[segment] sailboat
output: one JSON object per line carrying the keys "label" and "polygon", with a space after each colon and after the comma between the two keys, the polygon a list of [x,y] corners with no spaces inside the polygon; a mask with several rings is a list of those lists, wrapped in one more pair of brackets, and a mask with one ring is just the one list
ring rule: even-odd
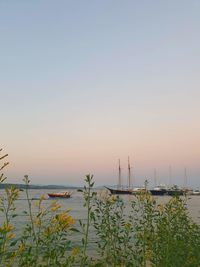
{"label": "sailboat", "polygon": [[121,173],[120,158],[119,161],[119,167],[118,171],[119,169],[118,182],[118,188],[116,189],[111,188],[107,187],[106,187],[110,192],[112,194],[121,194],[125,195],[129,194],[133,194],[133,192],[130,187],[131,172],[129,157],[128,158],[128,188],[124,189],[122,188],[121,179]]}

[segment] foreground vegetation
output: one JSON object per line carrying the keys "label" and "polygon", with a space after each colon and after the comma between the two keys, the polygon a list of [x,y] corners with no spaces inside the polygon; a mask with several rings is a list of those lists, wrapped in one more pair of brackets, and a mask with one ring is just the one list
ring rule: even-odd
{"label": "foreground vegetation", "polygon": [[[6,188],[4,194],[0,196],[0,266],[22,266],[26,267],[41,266],[87,266],[140,267],[148,266],[165,267],[195,267],[200,266],[200,226],[193,222],[188,213],[186,205],[186,198],[172,197],[167,204],[159,205],[153,197],[146,192],[137,196],[133,200],[128,203],[124,203],[123,200],[115,196],[110,196],[106,194],[97,195],[92,189],[94,185],[93,176],[87,175],[85,179],[86,184],[82,192],[84,199],[84,205],[87,215],[87,220],[75,222],[70,214],[69,210],[62,210],[58,202],[52,201],[48,206],[44,205],[44,199],[43,195],[38,201],[31,201],[29,195],[29,180],[28,176],[23,177],[26,188],[27,209],[24,213],[28,219],[26,224],[20,228],[23,228],[19,235],[14,226],[14,220],[17,215],[16,212],[15,202],[19,197],[19,189],[14,187]],[[95,256],[92,257],[88,248],[91,229],[95,231],[97,247]],[[80,244],[75,246],[72,237],[78,234],[80,237]],[[5,179],[3,173],[0,176],[0,183],[4,183]],[[9,164],[5,162],[0,167],[1,171]],[[0,159],[1,162],[5,161],[7,155],[2,155]],[[33,205],[37,205],[37,213],[33,212]]]}

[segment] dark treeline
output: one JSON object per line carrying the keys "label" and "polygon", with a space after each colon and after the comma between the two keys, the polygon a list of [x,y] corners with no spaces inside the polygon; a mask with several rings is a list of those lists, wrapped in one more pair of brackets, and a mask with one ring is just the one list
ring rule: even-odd
{"label": "dark treeline", "polygon": [[[29,189],[77,189],[80,187],[71,186],[55,185],[29,185]],[[25,189],[26,187],[26,185],[25,184],[21,184],[7,183],[3,183],[5,184],[0,184],[0,189],[5,189],[7,187],[9,188],[13,186],[16,188],[21,189]]]}

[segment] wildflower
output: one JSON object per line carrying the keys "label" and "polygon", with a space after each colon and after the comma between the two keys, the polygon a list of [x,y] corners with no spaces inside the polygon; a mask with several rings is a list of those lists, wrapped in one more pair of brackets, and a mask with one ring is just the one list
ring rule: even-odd
{"label": "wildflower", "polygon": [[40,200],[41,201],[45,200],[46,199],[44,195],[45,194],[41,195]]}
{"label": "wildflower", "polygon": [[53,223],[58,223],[58,224],[62,229],[63,230],[64,230],[70,226],[71,225],[75,223],[75,221],[73,217],[66,212],[62,212],[64,213],[58,214],[56,215],[53,220],[55,222]]}
{"label": "wildflower", "polygon": [[18,248],[18,252],[20,253],[24,251],[25,249],[25,245],[24,244],[20,244]]}
{"label": "wildflower", "polygon": [[56,231],[56,229],[55,231],[53,227],[49,227],[49,226],[45,229],[44,234],[46,236],[48,236],[52,233]]}
{"label": "wildflower", "polygon": [[9,233],[7,237],[9,239],[11,239],[15,237],[15,234],[13,233]]}
{"label": "wildflower", "polygon": [[3,231],[7,232],[11,231],[14,227],[10,224],[5,224],[3,225],[5,226],[1,227],[0,228],[1,233]]}
{"label": "wildflower", "polygon": [[110,199],[111,203],[112,203],[116,202],[117,198],[116,196],[112,195]]}
{"label": "wildflower", "polygon": [[113,195],[111,196],[107,194],[101,196],[102,198],[102,199],[111,204],[115,203],[117,200],[118,199],[117,196]]}
{"label": "wildflower", "polygon": [[157,206],[158,210],[161,212],[165,211],[164,210],[163,204],[162,206],[161,204]]}
{"label": "wildflower", "polygon": [[41,220],[38,218],[34,220],[34,224],[37,226],[41,226]]}
{"label": "wildflower", "polygon": [[52,202],[51,207],[51,211],[54,212],[61,208],[61,205],[56,202]]}
{"label": "wildflower", "polygon": [[76,256],[80,251],[81,250],[77,247],[73,248],[72,252],[72,256]]}
{"label": "wildflower", "polygon": [[15,258],[17,256],[17,252],[15,251],[13,251],[11,255],[12,258]]}

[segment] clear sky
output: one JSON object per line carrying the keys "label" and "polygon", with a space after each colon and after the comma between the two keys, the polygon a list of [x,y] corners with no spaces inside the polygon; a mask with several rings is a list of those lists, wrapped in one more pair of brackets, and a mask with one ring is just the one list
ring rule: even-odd
{"label": "clear sky", "polygon": [[135,184],[140,185],[147,178],[153,183],[153,171],[156,167],[160,182],[168,183],[168,169],[171,164],[173,182],[183,185],[184,167],[188,170],[188,184],[200,186],[200,0],[139,1],[99,0],[88,1],[46,0],[41,1],[9,0],[0,0],[0,104],[1,118],[0,141],[1,146],[9,155],[10,167],[6,170],[10,182],[21,182],[24,174],[29,174],[33,183],[82,185],[84,174],[93,173],[97,184],[117,184],[117,159],[121,158],[124,184],[127,178],[127,157],[130,156]]}

